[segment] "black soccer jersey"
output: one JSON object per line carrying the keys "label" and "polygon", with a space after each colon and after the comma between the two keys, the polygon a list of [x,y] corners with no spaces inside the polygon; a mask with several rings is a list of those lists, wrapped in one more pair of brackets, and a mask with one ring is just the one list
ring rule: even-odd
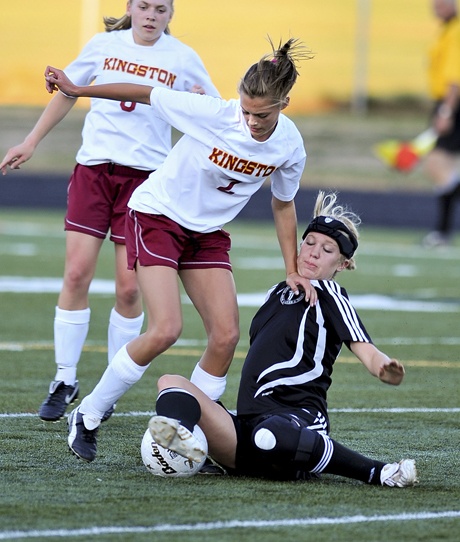
{"label": "black soccer jersey", "polygon": [[350,302],[346,291],[333,280],[311,281],[318,293],[318,303],[310,307],[302,290],[296,296],[283,281],[270,290],[268,298],[253,319],[250,329],[250,347],[243,367],[237,402],[237,415],[242,416],[268,414],[291,408],[304,408],[313,412],[319,411],[327,415],[327,391],[331,383],[333,365],[339,354],[343,343],[349,345],[350,341],[371,342],[371,339]]}

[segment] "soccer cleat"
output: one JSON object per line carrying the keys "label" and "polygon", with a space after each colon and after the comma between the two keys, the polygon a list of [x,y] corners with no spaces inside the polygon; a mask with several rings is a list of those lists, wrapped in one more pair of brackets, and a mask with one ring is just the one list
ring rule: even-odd
{"label": "soccer cleat", "polygon": [[422,241],[422,246],[425,248],[441,248],[448,247],[451,243],[449,236],[438,231],[432,231],[425,236]]}
{"label": "soccer cleat", "polygon": [[198,474],[223,476],[227,474],[226,470],[217,463],[215,462],[208,456],[200,470],[199,469]]}
{"label": "soccer cleat", "polygon": [[200,463],[207,454],[207,451],[193,434],[177,420],[163,416],[153,416],[150,420],[148,426],[151,434],[156,443],[165,448],[175,452],[192,461]]}
{"label": "soccer cleat", "polygon": [[49,388],[49,395],[39,408],[39,417],[45,421],[59,421],[64,415],[66,408],[78,398],[79,390],[79,385],[77,380],[74,386],[67,385],[62,381],[52,381]]}
{"label": "soccer cleat", "polygon": [[101,420],[101,422],[104,422],[108,420],[113,414],[116,408],[116,403],[114,403],[104,414]]}
{"label": "soccer cleat", "polygon": [[73,454],[89,463],[95,459],[97,451],[97,439],[98,427],[92,430],[86,428],[83,421],[83,414],[80,413],[79,408],[75,408],[69,415],[68,420],[68,428],[69,432],[68,441],[68,445]]}
{"label": "soccer cleat", "polygon": [[383,467],[380,477],[381,484],[391,487],[405,487],[414,485],[418,482],[415,461],[411,459],[404,459],[397,463],[388,464]]}

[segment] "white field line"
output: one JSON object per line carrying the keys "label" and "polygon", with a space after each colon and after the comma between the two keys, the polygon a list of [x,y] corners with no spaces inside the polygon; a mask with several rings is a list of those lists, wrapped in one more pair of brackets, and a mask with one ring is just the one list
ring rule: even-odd
{"label": "white field line", "polygon": [[453,511],[431,512],[422,512],[410,514],[378,515],[371,516],[361,515],[338,517],[299,518],[272,520],[235,520],[229,521],[173,525],[169,524],[161,524],[149,526],[143,526],[119,527],[115,526],[103,527],[93,527],[77,529],[36,530],[24,531],[6,531],[0,532],[0,540],[7,540],[45,537],[46,538],[92,537],[110,534],[144,534],[160,532],[176,532],[218,531],[234,529],[266,529],[323,525],[330,525],[384,522],[394,522],[451,519],[460,518],[460,511],[454,510]]}
{"label": "white field line", "polygon": [[[423,414],[428,413],[460,413],[460,407],[444,408],[418,407],[394,407],[390,408],[332,408],[328,409],[328,413],[349,413],[354,414],[371,413],[390,413],[394,414],[417,413]],[[150,417],[154,415],[156,411],[131,411],[127,412],[115,412],[112,417]],[[37,418],[37,413],[19,413],[0,413],[0,419]],[[232,409],[231,412],[235,413]]]}

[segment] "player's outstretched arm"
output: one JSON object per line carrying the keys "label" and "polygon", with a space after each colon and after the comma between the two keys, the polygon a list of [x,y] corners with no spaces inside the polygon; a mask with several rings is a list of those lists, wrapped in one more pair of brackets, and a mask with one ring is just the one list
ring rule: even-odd
{"label": "player's outstretched arm", "polygon": [[132,84],[128,83],[118,83],[97,85],[85,86],[77,86],[68,78],[62,70],[49,66],[48,65],[45,71],[46,88],[49,94],[59,90],[67,96],[76,98],[81,97],[99,98],[120,101],[141,103],[150,105],[150,94],[153,86]]}
{"label": "player's outstretched arm", "polygon": [[39,119],[31,131],[25,138],[23,142],[10,148],[0,164],[0,171],[6,176],[8,165],[12,170],[21,168],[19,167],[31,158],[37,146],[48,133],[65,117],[75,104],[76,100],[65,97],[63,94],[56,94],[49,103],[41,115]]}
{"label": "player's outstretched arm", "polygon": [[397,359],[391,359],[385,354],[379,350],[372,343],[356,342],[351,342],[350,346],[351,350],[373,375],[380,379],[383,382],[393,385],[399,385],[403,379],[405,372],[403,365]]}

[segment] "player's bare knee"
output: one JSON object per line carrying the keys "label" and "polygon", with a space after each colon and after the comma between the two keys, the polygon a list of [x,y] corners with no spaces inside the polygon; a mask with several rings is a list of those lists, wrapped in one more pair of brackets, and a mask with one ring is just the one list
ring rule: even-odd
{"label": "player's bare knee", "polygon": [[208,343],[210,348],[216,351],[223,352],[230,351],[228,352],[233,352],[237,345],[240,337],[239,330],[238,328],[227,328],[227,329],[218,331],[214,331],[209,337]]}
{"label": "player's bare knee", "polygon": [[85,293],[88,291],[89,287],[92,277],[92,275],[83,269],[75,268],[67,269],[64,277],[63,286],[64,289],[74,294],[78,292]]}
{"label": "player's bare knee", "polygon": [[230,337],[228,342],[232,347],[233,349],[236,348],[240,338],[240,331],[238,325],[237,327],[233,329]]}
{"label": "player's bare knee", "polygon": [[131,285],[123,289],[124,288],[118,288],[116,293],[117,301],[120,305],[127,307],[131,307],[135,305],[139,302],[140,296],[140,292],[139,288],[135,285]]}
{"label": "player's bare knee", "polygon": [[148,328],[144,335],[144,340],[148,342],[152,350],[159,350],[164,351],[170,347],[176,342],[180,335],[181,331],[181,326],[173,325],[169,326],[157,326]]}

